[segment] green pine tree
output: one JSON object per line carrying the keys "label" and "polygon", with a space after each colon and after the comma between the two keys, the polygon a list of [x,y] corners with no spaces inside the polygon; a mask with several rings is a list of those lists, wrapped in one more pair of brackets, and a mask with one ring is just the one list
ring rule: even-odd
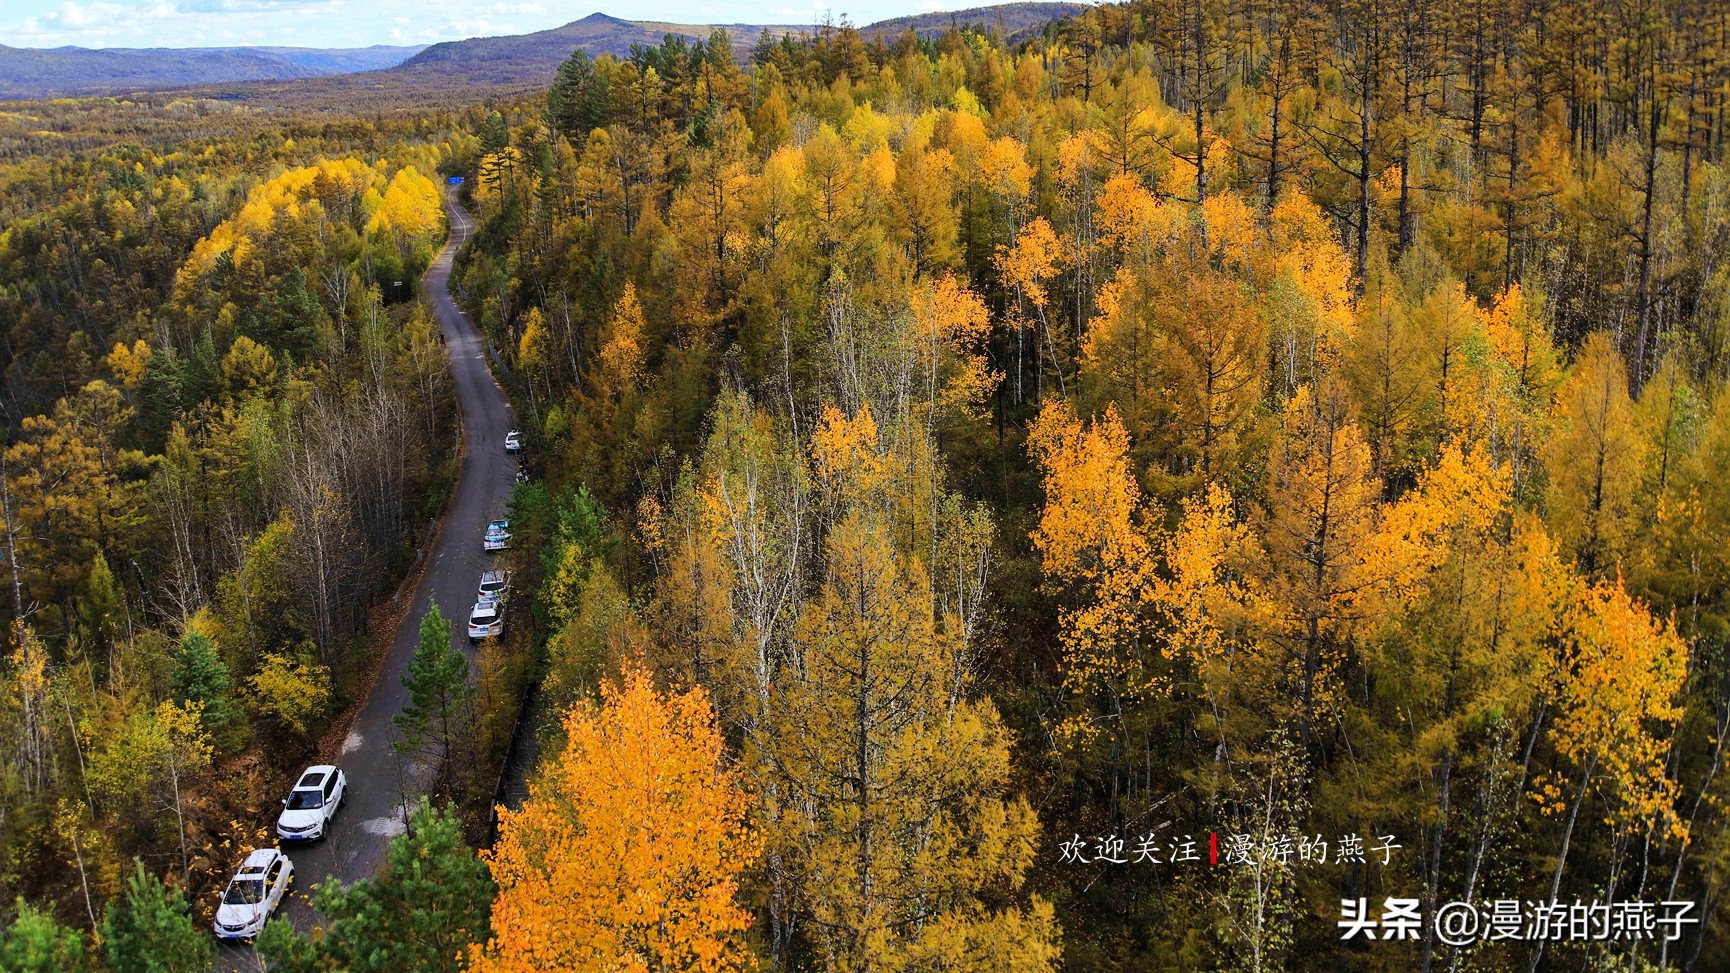
{"label": "green pine tree", "polygon": [[85,593],[79,604],[78,614],[85,644],[98,664],[105,667],[111,659],[109,654],[124,611],[123,594],[104,555],[99,551],[92,560],[89,574],[85,584]]}
{"label": "green pine tree", "polygon": [[494,888],[487,867],[463,841],[460,822],[454,814],[434,808],[424,798],[411,816],[408,832],[392,839],[383,871],[346,887],[336,880],[319,885],[313,902],[325,922],[317,940],[298,934],[286,920],[273,920],[258,940],[258,951],[278,973],[319,973],[336,969],[354,973],[398,973],[411,970],[429,973],[457,973],[467,946],[486,937]]}
{"label": "green pine tree", "polygon": [[110,903],[102,929],[103,946],[111,973],[205,973],[213,963],[213,949],[209,936],[194,925],[189,905],[180,889],[167,887],[144,869],[142,862],[135,861],[135,872],[128,878],[123,896],[117,901]]}
{"label": "green pine tree", "polygon": [[608,75],[597,71],[588,53],[579,48],[561,64],[555,79],[548,93],[548,112],[558,129],[580,147],[594,128],[606,126],[609,102],[610,80]]}
{"label": "green pine tree", "polygon": [[83,934],[74,928],[61,925],[49,911],[35,909],[20,898],[17,903],[17,917],[8,928],[0,929],[0,971],[7,973],[83,973],[90,969],[89,957],[86,953]]}
{"label": "green pine tree", "polygon": [[203,724],[212,737],[227,750],[242,742],[234,739],[234,733],[241,725],[240,715],[230,696],[233,686],[231,674],[217,652],[214,642],[203,633],[189,632],[174,654],[174,669],[171,675],[174,700],[181,703],[204,702]]}
{"label": "green pine tree", "polygon": [[455,745],[469,722],[472,691],[469,682],[469,660],[452,642],[452,628],[435,603],[421,622],[417,647],[402,677],[402,682],[410,697],[402,712],[393,719],[403,738],[395,746],[402,752],[414,755],[438,767],[440,790],[447,794],[451,778],[450,762]]}

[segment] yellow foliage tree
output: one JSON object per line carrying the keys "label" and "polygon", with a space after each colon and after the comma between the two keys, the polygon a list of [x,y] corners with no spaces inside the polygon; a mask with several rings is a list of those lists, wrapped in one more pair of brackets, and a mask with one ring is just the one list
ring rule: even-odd
{"label": "yellow foliage tree", "polygon": [[603,327],[600,337],[601,345],[599,355],[600,377],[605,383],[607,390],[619,395],[635,381],[643,365],[644,315],[633,282],[626,281],[622,295],[615,306],[613,314]]}
{"label": "yellow foliage tree", "polygon": [[400,246],[435,236],[442,228],[443,208],[438,185],[412,166],[406,166],[396,172],[385,189],[379,206],[372,214],[367,226],[368,233],[390,235]]}
{"label": "yellow foliage tree", "polygon": [[1562,710],[1552,734],[1558,750],[1582,769],[1583,781],[1598,776],[1614,800],[1609,818],[1618,826],[1638,828],[1657,821],[1657,831],[1679,838],[1685,836],[1686,824],[1675,815],[1676,782],[1669,776],[1666,764],[1673,727],[1684,714],[1677,700],[1688,670],[1689,648],[1668,624],[1652,617],[1619,583],[1601,582],[1583,590],[1572,609],[1562,661],[1559,692]]}
{"label": "yellow foliage tree", "polygon": [[788,675],[774,701],[772,751],[751,751],[751,763],[768,771],[781,803],[772,834],[773,847],[794,864],[810,933],[834,973],[887,973],[927,969],[1047,971],[1055,965],[1057,928],[1051,907],[1036,899],[1022,908],[1014,904],[1034,855],[1039,823],[1026,800],[1008,797],[1010,740],[992,704],[968,698],[963,639],[954,624],[936,624],[928,580],[918,562],[906,563],[893,551],[884,529],[855,512],[829,532],[826,582],[803,612],[793,639],[802,670]]}
{"label": "yellow foliage tree", "polygon": [[1002,377],[991,369],[984,346],[989,337],[989,316],[983,299],[950,274],[946,274],[914,292],[911,301],[913,316],[927,371],[926,395],[934,422],[937,413],[948,408],[967,415],[976,415],[989,391]]}
{"label": "yellow foliage tree", "polygon": [[1324,362],[1331,359],[1351,336],[1355,317],[1354,313],[1352,259],[1340,245],[1330,223],[1319,207],[1300,192],[1292,191],[1282,198],[1271,210],[1270,240],[1276,275],[1286,277],[1298,297],[1297,306],[1313,327],[1311,355]]}
{"label": "yellow foliage tree", "polygon": [[517,354],[518,365],[527,373],[531,401],[538,404],[537,387],[544,378],[551,361],[551,340],[543,314],[538,307],[532,307],[525,313],[521,336],[518,341]]}
{"label": "yellow foliage tree", "polygon": [[311,216],[321,219],[332,214],[326,203],[345,206],[347,200],[375,190],[383,174],[355,158],[322,160],[314,165],[290,170],[252,188],[239,211],[198,242],[179,272],[176,288],[182,294],[195,287],[215,268],[219,257],[227,253],[236,267],[256,257],[261,242],[269,234],[279,214],[295,219]]}
{"label": "yellow foliage tree", "polygon": [[1624,364],[1609,334],[1599,331],[1586,338],[1574,368],[1560,390],[1555,404],[1557,428],[1548,445],[1546,464],[1550,477],[1547,501],[1549,520],[1559,539],[1573,552],[1585,574],[1610,575],[1625,553],[1637,527],[1636,492],[1641,482],[1647,443],[1638,428]]}
{"label": "yellow foliage tree", "polygon": [[532,781],[530,798],[519,810],[500,809],[500,842],[485,856],[499,890],[493,907],[491,938],[472,950],[469,968],[477,973],[549,973],[602,970],[629,973],[669,970],[715,973],[752,968],[743,936],[751,917],[736,901],[738,878],[758,854],[759,838],[745,822],[747,800],[725,760],[724,747],[706,694],[698,688],[677,695],[658,692],[640,663],[627,667],[620,682],[603,684],[601,705],[575,708],[565,716],[566,748]]}
{"label": "yellow foliage tree", "polygon": [[272,715],[302,734],[310,732],[315,721],[328,711],[332,697],[329,668],[301,656],[270,652],[264,657],[258,671],[247,678],[251,707],[258,711]]}
{"label": "yellow foliage tree", "polygon": [[1128,466],[1129,436],[1114,408],[1108,407],[1103,416],[1084,425],[1061,400],[1047,402],[1029,432],[1029,449],[1045,471],[1046,502],[1032,537],[1047,577],[1062,582],[1088,582],[1099,576],[1110,560],[1137,560],[1141,552],[1114,553],[1114,547],[1136,545],[1134,522],[1141,494]]}
{"label": "yellow foliage tree", "polygon": [[1373,527],[1381,486],[1372,471],[1369,449],[1348,413],[1348,404],[1336,385],[1317,390],[1305,387],[1286,404],[1282,434],[1270,462],[1266,530],[1269,633],[1282,651],[1283,680],[1297,703],[1296,721],[1305,736],[1334,713],[1341,694],[1332,677],[1342,660],[1341,630],[1352,620],[1362,579],[1359,560],[1360,546]]}
{"label": "yellow foliage tree", "polygon": [[152,348],[141,339],[137,339],[130,348],[123,343],[116,343],[107,360],[110,369],[123,390],[132,390],[145,376],[153,355]]}

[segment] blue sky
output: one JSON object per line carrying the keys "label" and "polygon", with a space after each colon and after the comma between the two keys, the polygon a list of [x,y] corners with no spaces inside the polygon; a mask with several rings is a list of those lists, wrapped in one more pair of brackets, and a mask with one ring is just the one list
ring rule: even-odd
{"label": "blue sky", "polygon": [[0,0],[0,43],[21,47],[178,47],[264,45],[323,47],[357,47],[375,44],[410,45],[479,36],[524,33],[561,25],[598,11],[626,19],[694,23],[813,23],[828,11],[861,25],[889,17],[983,5],[993,0],[766,0],[756,3],[721,0],[638,0],[634,4],[593,0]]}

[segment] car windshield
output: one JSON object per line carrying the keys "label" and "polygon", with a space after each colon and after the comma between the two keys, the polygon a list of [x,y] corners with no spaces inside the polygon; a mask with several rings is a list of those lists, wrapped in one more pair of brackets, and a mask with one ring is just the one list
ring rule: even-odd
{"label": "car windshield", "polygon": [[288,810],[303,810],[316,809],[323,806],[323,797],[321,791],[315,789],[311,790],[296,790],[291,793],[287,806]]}
{"label": "car windshield", "polygon": [[226,892],[223,899],[224,904],[233,905],[251,905],[260,903],[263,899],[264,889],[264,882],[259,879],[236,879],[231,883]]}

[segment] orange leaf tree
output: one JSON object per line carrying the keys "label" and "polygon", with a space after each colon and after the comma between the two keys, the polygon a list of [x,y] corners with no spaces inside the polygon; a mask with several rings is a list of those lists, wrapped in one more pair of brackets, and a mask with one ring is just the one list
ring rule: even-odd
{"label": "orange leaf tree", "polygon": [[676,695],[656,691],[645,668],[628,665],[621,682],[604,684],[602,705],[573,708],[565,717],[566,748],[532,783],[530,799],[517,811],[501,810],[500,841],[486,857],[500,891],[492,912],[492,938],[473,953],[471,969],[485,973],[576,970],[680,970],[719,973],[747,968],[750,957],[741,937],[751,917],[735,900],[738,875],[755,858],[760,841],[744,820],[747,799],[723,759],[723,745],[707,695],[699,689]]}

